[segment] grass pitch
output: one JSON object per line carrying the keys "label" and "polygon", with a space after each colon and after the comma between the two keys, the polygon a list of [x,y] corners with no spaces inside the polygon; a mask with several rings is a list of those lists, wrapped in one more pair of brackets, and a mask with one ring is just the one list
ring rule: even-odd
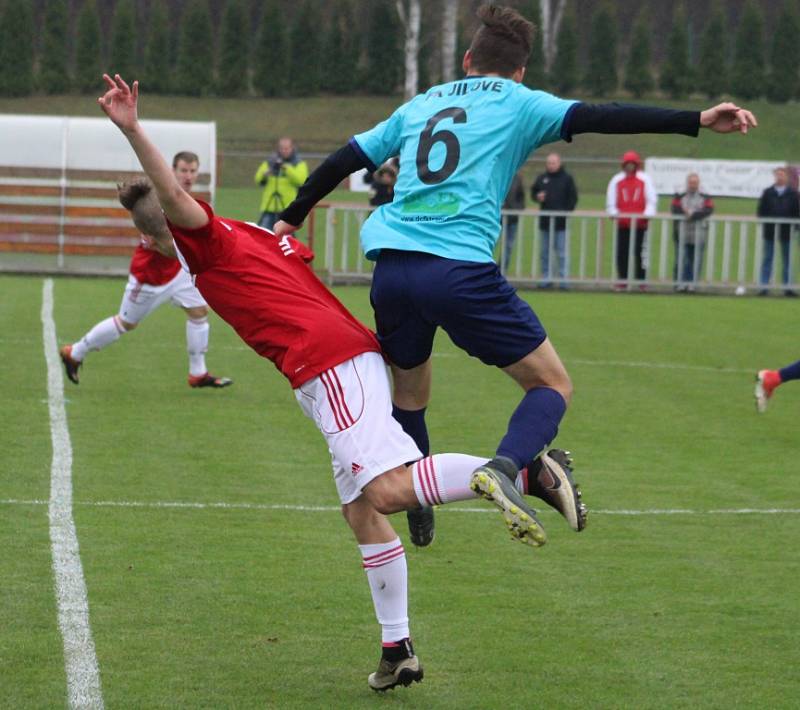
{"label": "grass pitch", "polygon": [[[778,366],[798,358],[797,305],[789,300],[561,293],[525,293],[544,321],[575,382],[576,395],[557,442],[575,453],[577,474],[593,513],[586,531],[576,536],[556,514],[542,513],[551,540],[539,551],[509,541],[497,514],[479,502],[471,506],[487,513],[440,510],[435,545],[417,552],[408,544],[404,516],[395,516],[409,559],[412,631],[427,675],[422,684],[376,697],[365,682],[377,660],[379,633],[355,543],[337,511],[276,510],[278,505],[337,506],[325,445],[274,367],[247,349],[226,325],[214,318],[208,362],[213,372],[235,378],[232,389],[198,392],[187,388],[183,313],[164,307],[116,344],[87,358],[79,388],[65,383],[73,451],[74,512],[89,597],[91,619],[106,707],[531,707],[556,708],[795,707],[800,690],[796,636],[799,514],[711,512],[732,509],[798,509],[797,419],[800,385],[780,389],[765,416],[755,416],[751,374],[757,367]],[[0,684],[7,707],[59,707],[65,704],[65,674],[53,592],[46,504],[48,495],[51,451],[41,327],[42,279],[5,277],[0,280],[0,352],[6,365],[0,490]],[[491,454],[520,395],[511,382],[456,350],[445,336],[437,341],[430,429],[434,450]],[[55,315],[59,342],[72,340],[118,307],[123,280],[55,280]],[[336,292],[358,316],[370,323],[367,290],[349,287]],[[167,507],[175,502],[228,504],[254,507]]]}

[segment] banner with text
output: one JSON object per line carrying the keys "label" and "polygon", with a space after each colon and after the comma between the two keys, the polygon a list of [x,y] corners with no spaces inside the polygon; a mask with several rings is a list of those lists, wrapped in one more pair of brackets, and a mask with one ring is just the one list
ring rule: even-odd
{"label": "banner with text", "polygon": [[653,181],[659,194],[672,194],[685,191],[687,174],[697,173],[700,177],[702,191],[713,196],[722,196],[756,198],[760,196],[763,190],[774,183],[773,170],[778,167],[785,167],[787,163],[778,161],[747,161],[700,159],[685,159],[652,157],[645,160],[645,171]]}

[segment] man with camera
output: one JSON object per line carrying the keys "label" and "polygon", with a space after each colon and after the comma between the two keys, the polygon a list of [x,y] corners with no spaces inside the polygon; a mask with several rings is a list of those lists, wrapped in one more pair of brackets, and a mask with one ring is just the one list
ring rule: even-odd
{"label": "man with camera", "polygon": [[296,197],[299,187],[305,182],[309,173],[307,163],[298,157],[293,139],[284,136],[278,141],[277,150],[273,157],[263,162],[258,169],[255,175],[255,182],[264,188],[261,204],[261,215],[258,221],[259,226],[271,230],[278,219],[280,214]]}

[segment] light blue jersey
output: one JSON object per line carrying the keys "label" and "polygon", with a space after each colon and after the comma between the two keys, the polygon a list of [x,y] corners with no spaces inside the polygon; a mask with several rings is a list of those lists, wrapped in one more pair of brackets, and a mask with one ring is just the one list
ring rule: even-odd
{"label": "light blue jersey", "polygon": [[400,170],[392,203],[380,206],[364,224],[361,233],[362,246],[368,258],[375,259],[382,248],[429,253],[452,259],[476,262],[493,262],[493,250],[500,233],[500,210],[514,176],[533,150],[541,145],[560,139],[564,118],[574,101],[560,99],[545,92],[534,91],[510,79],[476,76],[433,87],[397,109],[387,120],[351,139],[351,145],[375,167],[399,154]]}

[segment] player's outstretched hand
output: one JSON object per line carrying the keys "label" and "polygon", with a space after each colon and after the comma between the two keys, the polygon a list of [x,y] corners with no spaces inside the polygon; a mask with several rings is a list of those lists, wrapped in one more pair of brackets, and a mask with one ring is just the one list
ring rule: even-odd
{"label": "player's outstretched hand", "polygon": [[281,220],[281,221],[276,222],[272,229],[273,233],[277,236],[293,235],[301,227],[291,225],[286,222]]}
{"label": "player's outstretched hand", "polygon": [[739,132],[743,134],[747,133],[750,127],[756,127],[758,123],[753,113],[731,102],[724,102],[702,112],[700,120],[701,126],[708,128],[716,132],[723,133]]}
{"label": "player's outstretched hand", "polygon": [[132,91],[118,73],[112,79],[108,74],[104,74],[103,78],[107,86],[107,91],[103,96],[98,98],[98,103],[104,112],[111,120],[116,125],[123,131],[132,130],[138,123],[137,109],[138,93],[138,81],[134,81]]}

